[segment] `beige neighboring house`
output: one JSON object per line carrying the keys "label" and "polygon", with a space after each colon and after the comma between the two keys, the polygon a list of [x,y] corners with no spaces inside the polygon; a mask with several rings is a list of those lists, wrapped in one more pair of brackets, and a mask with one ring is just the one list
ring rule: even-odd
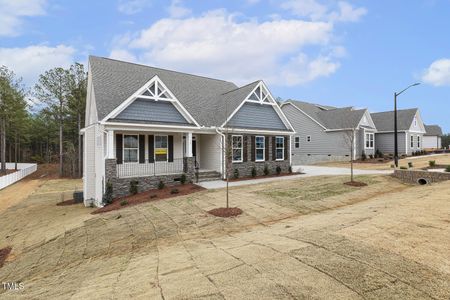
{"label": "beige neighboring house", "polygon": [[425,150],[437,150],[442,149],[442,137],[443,133],[441,127],[437,125],[425,125],[425,128],[426,132],[424,136],[423,146]]}

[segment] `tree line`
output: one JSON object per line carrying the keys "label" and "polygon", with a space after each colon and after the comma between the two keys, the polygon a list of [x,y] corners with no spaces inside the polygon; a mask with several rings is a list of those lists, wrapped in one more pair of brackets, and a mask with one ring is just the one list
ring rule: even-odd
{"label": "tree line", "polygon": [[68,68],[57,67],[46,71],[40,75],[34,87],[27,89],[20,78],[10,69],[5,66],[0,66],[0,173],[6,174],[6,162],[17,162],[59,163],[59,176],[81,177],[82,171],[82,139],[79,133],[84,124],[87,83],[87,74],[82,63],[75,63]]}

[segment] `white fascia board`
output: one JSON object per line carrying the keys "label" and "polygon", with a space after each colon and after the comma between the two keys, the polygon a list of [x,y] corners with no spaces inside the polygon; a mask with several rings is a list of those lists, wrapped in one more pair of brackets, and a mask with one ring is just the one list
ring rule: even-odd
{"label": "white fascia board", "polygon": [[280,107],[273,97],[272,94],[264,82],[265,81],[261,81],[259,85],[261,85],[266,91],[268,95],[267,96],[267,97],[272,104],[275,105],[275,110],[280,118],[283,122],[285,126],[289,129],[293,131],[295,131],[294,127],[292,125],[289,120],[282,111]]}
{"label": "white fascia board", "polygon": [[290,101],[286,101],[288,102],[283,103],[281,107],[285,106],[283,105],[288,105],[288,104],[293,106],[296,109],[312,120],[314,122],[319,125],[322,129],[327,130],[327,128],[325,127],[312,117],[298,107]]}
{"label": "white fascia board", "polygon": [[293,131],[280,131],[264,130],[254,129],[234,128],[231,127],[227,128],[221,128],[219,129],[223,132],[227,130],[228,129],[229,133],[228,131],[229,134],[234,133],[238,134],[241,133],[251,133],[258,134],[277,135],[293,135],[296,133]]}
{"label": "white fascia board", "polygon": [[137,123],[109,122],[101,122],[100,124],[105,126],[106,128],[116,130],[120,128],[124,130],[136,130],[137,127],[143,130],[159,130],[186,132],[191,132],[206,133],[213,132],[213,130],[208,128],[203,127],[187,126],[168,125],[158,124],[141,124]]}
{"label": "white fascia board", "polygon": [[[104,118],[101,122],[106,122],[108,119],[116,117],[119,114],[127,107],[137,98],[140,97],[151,84],[156,81],[163,86],[164,89],[168,92],[170,96],[173,100],[167,99],[158,98],[159,101],[163,100],[164,101],[168,101],[172,102],[187,120],[193,123],[198,127],[201,127],[198,123],[188,112],[174,95],[160,79],[156,74],[155,76],[146,83],[128,98],[117,107]],[[144,99],[148,97],[143,96]]]}

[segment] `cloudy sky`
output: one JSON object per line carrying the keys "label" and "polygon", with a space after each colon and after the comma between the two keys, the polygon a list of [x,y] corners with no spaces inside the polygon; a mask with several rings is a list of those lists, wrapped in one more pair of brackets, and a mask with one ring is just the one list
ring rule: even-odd
{"label": "cloudy sky", "polygon": [[420,107],[425,122],[440,124],[450,133],[450,0],[405,0],[389,1],[349,0],[343,1],[321,0],[149,0],[72,1],[52,0],[0,0],[0,63],[9,67],[22,77],[28,86],[32,86],[41,72],[56,66],[68,66],[74,61],[86,63],[90,54],[140,63],[233,81],[239,85],[262,78],[269,86],[273,94],[284,99],[290,98],[337,106],[367,107],[372,111],[392,110],[393,93],[414,82],[423,83],[399,97],[401,108]]}

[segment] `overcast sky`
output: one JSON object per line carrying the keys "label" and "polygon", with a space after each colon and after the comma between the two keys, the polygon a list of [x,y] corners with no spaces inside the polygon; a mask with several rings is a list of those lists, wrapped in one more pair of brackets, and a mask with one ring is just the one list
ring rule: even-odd
{"label": "overcast sky", "polygon": [[0,63],[9,67],[22,77],[28,86],[32,86],[41,72],[56,66],[68,66],[74,61],[85,63],[90,54],[140,63],[228,80],[240,86],[260,78],[266,82],[274,95],[286,99],[290,98],[337,106],[367,107],[373,112],[391,110],[393,106],[393,93],[415,82],[423,83],[399,97],[400,108],[420,107],[424,122],[441,124],[446,132],[450,132],[450,0],[343,1],[313,0],[202,0],[190,1],[124,0],[112,1],[0,0]]}

